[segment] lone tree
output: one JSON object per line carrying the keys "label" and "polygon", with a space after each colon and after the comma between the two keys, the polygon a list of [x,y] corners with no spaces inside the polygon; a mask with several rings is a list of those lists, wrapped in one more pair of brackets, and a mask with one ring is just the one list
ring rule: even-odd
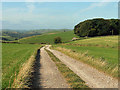
{"label": "lone tree", "polygon": [[54,41],[55,44],[62,43],[61,38],[60,37],[56,37],[55,36]]}

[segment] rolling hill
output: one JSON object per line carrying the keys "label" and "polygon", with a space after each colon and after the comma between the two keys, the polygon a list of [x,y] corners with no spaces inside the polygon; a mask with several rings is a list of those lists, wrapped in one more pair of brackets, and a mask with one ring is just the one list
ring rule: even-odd
{"label": "rolling hill", "polygon": [[54,44],[54,38],[57,37],[61,37],[62,41],[63,42],[67,42],[71,41],[73,37],[79,37],[75,35],[73,31],[65,31],[67,32],[61,31],[63,32],[55,32],[47,33],[40,35],[33,36],[20,39],[19,42],[22,43],[39,43],[40,44],[41,43]]}
{"label": "rolling hill", "polygon": [[71,31],[71,29],[46,29],[32,30],[15,30],[7,29],[3,29],[2,32],[0,32],[1,37],[0,40],[5,41],[12,41],[27,37],[38,35],[44,34],[45,33],[58,32],[63,31],[61,32],[66,31]]}

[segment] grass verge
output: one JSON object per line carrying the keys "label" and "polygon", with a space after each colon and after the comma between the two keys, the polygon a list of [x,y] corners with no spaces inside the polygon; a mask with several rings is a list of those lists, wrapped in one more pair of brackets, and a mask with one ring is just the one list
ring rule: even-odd
{"label": "grass verge", "polygon": [[36,53],[33,55],[32,55],[26,63],[24,63],[17,76],[14,80],[13,85],[12,83],[12,88],[29,88],[29,87],[31,83],[29,82],[30,80],[31,74],[33,71],[32,69],[33,65],[34,61],[35,63],[35,59]]}
{"label": "grass verge", "polygon": [[62,47],[60,46],[54,46],[51,48],[59,51],[77,60],[81,61],[90,65],[96,68],[101,71],[105,72],[105,73],[110,75],[116,78],[118,78],[118,64],[114,62],[115,63],[111,62],[110,64],[110,61],[108,61],[103,58],[94,58],[94,57],[89,55],[88,52],[89,51],[83,52],[85,53],[77,52],[77,49],[79,52],[79,48],[75,49],[70,48],[72,49],[69,48],[69,49],[63,46]]}
{"label": "grass verge", "polygon": [[34,72],[34,68],[33,70],[36,61],[39,53],[38,53],[40,49],[38,49],[29,59],[26,63],[24,63],[22,67],[19,71],[19,72],[12,85],[12,88],[29,88],[30,89],[32,85],[32,81],[33,75],[32,73]]}
{"label": "grass verge", "polygon": [[72,88],[89,88],[82,79],[71,70],[57,58],[53,53],[48,50],[46,50],[49,55],[51,58],[55,63],[58,68],[58,69],[62,74],[63,75],[70,86]]}

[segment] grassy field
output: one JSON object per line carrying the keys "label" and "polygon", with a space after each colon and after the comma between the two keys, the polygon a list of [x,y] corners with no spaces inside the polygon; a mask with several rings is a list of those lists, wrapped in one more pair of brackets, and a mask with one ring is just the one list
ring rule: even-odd
{"label": "grassy field", "polygon": [[40,45],[24,44],[7,44],[3,43],[2,46],[2,72],[3,70],[2,75],[2,88],[12,87],[11,86],[13,82],[14,82],[14,80],[18,74],[19,71],[23,64],[29,59],[31,55],[33,55],[40,46]]}
{"label": "grassy field", "polygon": [[72,33],[74,32],[72,31],[68,31],[64,32],[54,32],[48,33],[41,35],[40,35],[29,37],[24,38],[19,40],[19,42],[24,43],[42,43],[53,44],[54,42],[54,38],[57,37],[61,37],[63,43],[64,42],[71,41],[73,37],[78,37]]}
{"label": "grassy field", "polygon": [[[89,88],[82,79],[71,70],[63,63],[51,52],[47,50],[46,50],[49,55],[51,58],[55,63],[58,68],[58,69],[62,74],[66,80],[67,82],[70,86],[70,88],[85,88]],[[88,89],[88,90],[89,90],[90,89]]]}
{"label": "grassy field", "polygon": [[106,47],[117,48],[118,46],[118,36],[103,36],[99,37],[95,37],[81,40],[67,43],[70,45],[70,44],[73,45],[78,45],[81,46],[79,45],[84,46],[91,46],[102,47]]}
{"label": "grassy field", "polygon": [[106,37],[97,37],[81,40],[75,41],[65,44],[54,45],[53,48],[58,50],[78,60],[82,61],[91,65],[111,75],[114,77],[118,77],[118,47],[117,49],[118,43],[118,36],[106,36],[108,37],[104,36]]}

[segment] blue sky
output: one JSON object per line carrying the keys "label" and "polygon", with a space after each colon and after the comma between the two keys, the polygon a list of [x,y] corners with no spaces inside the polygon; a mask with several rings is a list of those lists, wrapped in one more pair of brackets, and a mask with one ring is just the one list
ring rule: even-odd
{"label": "blue sky", "polygon": [[89,19],[98,18],[106,18],[104,19],[118,18],[118,3],[116,2],[3,2],[2,5],[2,23],[3,29],[17,29],[22,30],[41,29],[73,29],[75,25],[82,21]]}

